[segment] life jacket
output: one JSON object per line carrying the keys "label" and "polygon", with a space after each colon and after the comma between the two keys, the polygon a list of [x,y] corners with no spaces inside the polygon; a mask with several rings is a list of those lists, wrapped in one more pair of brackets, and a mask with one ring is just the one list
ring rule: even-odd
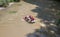
{"label": "life jacket", "polygon": [[32,20],[30,21],[36,20],[31,16],[28,17]]}

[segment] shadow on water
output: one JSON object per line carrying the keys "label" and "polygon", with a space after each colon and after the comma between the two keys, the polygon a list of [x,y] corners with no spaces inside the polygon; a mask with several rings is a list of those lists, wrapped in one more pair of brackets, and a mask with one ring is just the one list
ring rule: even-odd
{"label": "shadow on water", "polygon": [[35,0],[24,0],[25,2],[36,5],[39,7],[35,7],[37,8],[30,10],[37,13],[37,16],[36,17],[40,19],[43,19],[41,20],[45,23],[46,20],[48,23],[54,23],[54,22],[56,18],[54,15],[56,15],[56,12],[59,12],[60,8],[59,9],[60,5],[55,2],[56,1],[52,2],[54,1],[44,0],[37,0],[39,1]]}
{"label": "shadow on water", "polygon": [[[52,0],[24,0],[24,2],[30,3],[30,4],[37,5],[38,7],[35,8],[36,8],[31,10],[33,12],[37,13],[37,16],[36,17],[40,19],[43,19],[41,20],[46,25],[46,29],[45,29],[46,30],[45,32],[46,32],[46,35],[43,34],[39,34],[42,35],[41,37],[45,37],[46,36],[46,37],[56,37],[57,34],[56,33],[57,30],[56,30],[57,29],[55,25],[51,25],[51,24],[55,24],[55,21],[56,21],[56,13],[60,12],[60,8],[59,8],[60,7],[59,3],[57,3],[56,1],[52,1]],[[36,34],[36,32],[34,32],[27,35],[27,37],[40,37],[40,36],[34,36]],[[44,31],[44,27],[42,27],[43,31]],[[54,34],[53,32],[55,32]],[[38,29],[41,30],[41,29]],[[30,36],[30,35],[32,35]],[[40,32],[40,31],[39,31]],[[44,33],[44,32],[43,32]],[[52,33],[51,32],[52,32]],[[44,36],[43,36],[44,35]],[[47,35],[47,36],[46,35]],[[52,36],[51,36],[52,35]]]}
{"label": "shadow on water", "polygon": [[44,28],[46,27],[41,27],[40,29],[36,29],[33,33],[29,33],[28,32],[27,37],[56,37],[56,33],[51,30],[53,29],[47,30],[50,28],[48,27]]}

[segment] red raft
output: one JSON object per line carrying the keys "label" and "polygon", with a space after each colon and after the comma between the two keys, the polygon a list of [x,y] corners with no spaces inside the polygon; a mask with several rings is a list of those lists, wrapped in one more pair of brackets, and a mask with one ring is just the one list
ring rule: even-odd
{"label": "red raft", "polygon": [[29,15],[30,16],[25,16],[24,19],[29,22],[34,23],[35,23],[35,20],[33,16]]}

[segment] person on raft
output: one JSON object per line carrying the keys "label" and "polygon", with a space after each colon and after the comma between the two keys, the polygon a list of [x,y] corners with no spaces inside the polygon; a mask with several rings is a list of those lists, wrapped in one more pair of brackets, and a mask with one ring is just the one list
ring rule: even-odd
{"label": "person on raft", "polygon": [[29,22],[33,22],[31,23],[35,22],[35,20],[33,16],[29,15],[27,16],[25,16],[25,20]]}

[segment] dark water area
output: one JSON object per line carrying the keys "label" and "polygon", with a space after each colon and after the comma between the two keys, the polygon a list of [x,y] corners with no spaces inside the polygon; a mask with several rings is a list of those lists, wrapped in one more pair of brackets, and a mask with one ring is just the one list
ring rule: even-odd
{"label": "dark water area", "polygon": [[[44,34],[40,34],[40,36],[38,37],[60,37],[60,36],[56,34],[57,30],[58,29],[54,26],[50,25],[51,23],[54,24],[55,24],[56,19],[60,17],[60,16],[55,15],[60,12],[60,2],[59,2],[55,0],[24,0],[25,2],[35,5],[39,6],[37,7],[36,8],[31,10],[33,12],[37,13],[37,16],[36,17],[40,19],[42,19],[43,23],[46,25],[46,29],[42,28],[43,29],[42,32]],[[35,37],[34,36],[34,35],[32,32],[32,34],[33,36],[30,36],[30,35],[30,33],[27,37],[31,37]],[[43,31],[46,30],[46,36]],[[53,32],[55,33],[51,33],[51,31]],[[38,29],[40,30],[42,29]],[[45,22],[46,21],[48,22]],[[41,31],[39,31],[39,32],[40,32]]]}

